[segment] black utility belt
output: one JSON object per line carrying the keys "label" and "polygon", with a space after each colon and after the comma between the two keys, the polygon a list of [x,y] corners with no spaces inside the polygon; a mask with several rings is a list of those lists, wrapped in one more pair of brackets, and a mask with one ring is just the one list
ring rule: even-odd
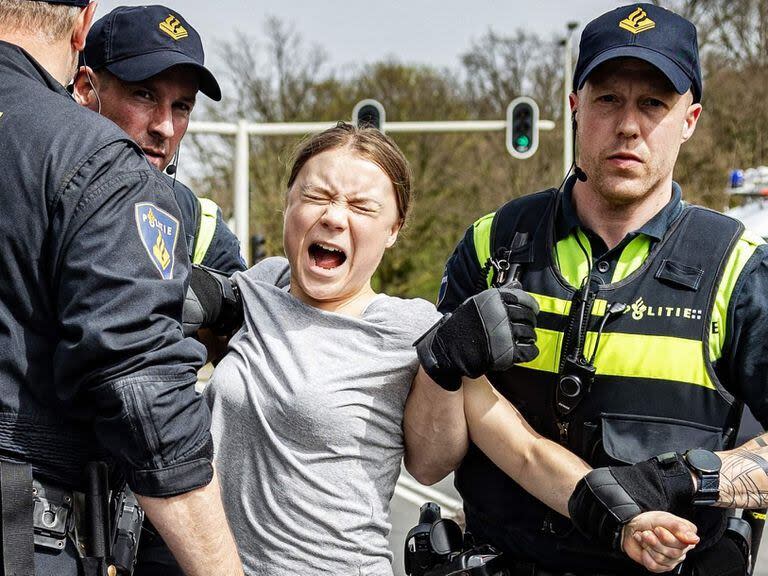
{"label": "black utility belt", "polygon": [[41,547],[57,550],[65,549],[67,535],[72,531],[75,525],[75,510],[82,511],[84,496],[80,493],[65,489],[33,478],[32,483],[32,492],[34,504],[33,516],[34,544]]}
{"label": "black utility belt", "polygon": [[[34,546],[57,550],[65,549],[68,536],[74,543],[80,558],[93,557],[103,559],[114,569],[114,573],[123,575],[132,573],[136,559],[144,514],[133,492],[126,486],[113,492],[107,503],[109,492],[104,482],[101,491],[91,495],[90,511],[87,512],[86,502],[88,498],[85,493],[75,491],[42,481],[32,479],[32,494],[34,503],[33,518]],[[102,508],[97,513],[93,510],[97,508]]]}

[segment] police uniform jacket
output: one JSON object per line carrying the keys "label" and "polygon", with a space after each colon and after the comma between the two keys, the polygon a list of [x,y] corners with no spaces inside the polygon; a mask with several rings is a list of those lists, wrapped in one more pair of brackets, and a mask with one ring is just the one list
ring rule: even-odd
{"label": "police uniform jacket", "polygon": [[194,389],[196,371],[206,355],[202,344],[182,337],[180,321],[188,269],[186,241],[180,229],[179,210],[172,192],[135,146],[114,124],[76,104],[61,86],[24,49],[0,41],[0,202],[0,458],[31,463],[36,476],[77,488],[85,462],[109,456],[119,465],[136,493],[152,496],[177,495],[207,484],[212,476],[209,410]]}
{"label": "police uniform jacket", "polygon": [[240,253],[240,245],[238,239],[224,222],[220,208],[211,200],[197,197],[193,191],[177,180],[164,174],[164,178],[172,188],[181,212],[181,221],[187,243],[190,261],[222,272],[228,275],[247,269]]}
{"label": "police uniform jacket", "polygon": [[[441,288],[439,310],[448,313],[468,297],[489,287],[495,276],[493,261],[505,260],[520,267],[522,285],[540,304],[537,329],[538,358],[501,374],[488,375],[496,388],[518,407],[536,431],[564,445],[594,466],[633,463],[664,452],[700,447],[719,451],[733,442],[744,401],[764,426],[768,423],[768,367],[767,360],[768,324],[763,319],[768,297],[768,252],[765,244],[732,218],[681,202],[681,188],[674,183],[670,203],[653,218],[609,251],[598,235],[583,227],[571,202],[572,178],[561,193],[553,189],[513,200],[494,213],[479,219],[468,231],[449,260]],[[519,560],[539,564],[551,569],[628,572],[635,567],[619,554],[613,557],[582,539],[566,519],[549,510],[496,468],[475,446],[471,446],[456,475],[456,485],[464,498],[469,530]],[[560,377],[570,370],[567,357],[593,358],[596,371],[591,388],[569,412],[563,415],[557,390]],[[701,509],[695,518],[703,538],[716,539],[723,528],[722,514],[715,509]]]}

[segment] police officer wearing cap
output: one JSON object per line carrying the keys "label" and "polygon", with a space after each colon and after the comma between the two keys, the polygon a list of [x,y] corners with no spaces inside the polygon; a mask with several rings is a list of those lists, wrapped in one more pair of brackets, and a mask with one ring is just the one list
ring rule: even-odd
{"label": "police officer wearing cap", "polygon": [[[208,198],[199,198],[176,178],[180,144],[188,125],[198,89],[216,102],[222,98],[216,79],[204,65],[204,51],[198,32],[180,14],[163,6],[118,7],[94,23],[80,59],[81,64],[72,87],[76,101],[114,121],[142,148],[149,162],[159,170],[168,172],[163,176],[173,189],[182,214],[181,223],[191,262],[222,273],[218,278],[226,289],[226,277],[245,268],[238,240],[224,222],[220,208]],[[187,314],[184,321],[185,334],[197,336],[207,347],[209,360],[217,361],[225,351],[227,337],[218,337],[208,329],[200,330],[202,312],[193,304],[198,313]],[[201,281],[216,284],[206,271],[197,267],[192,271],[190,296],[203,293],[197,285]]]}
{"label": "police officer wearing cap", "polygon": [[[464,499],[468,530],[481,542],[491,543],[505,553],[514,574],[630,574],[639,570],[618,551],[624,524],[643,510],[665,510],[694,520],[701,540],[683,566],[700,574],[744,574],[748,566],[748,529],[724,516],[727,508],[765,508],[768,500],[768,434],[732,450],[744,402],[765,427],[768,422],[768,325],[762,317],[768,286],[767,245],[732,218],[685,202],[672,174],[681,145],[692,136],[701,113],[702,86],[695,26],[684,18],[653,4],[636,4],[615,9],[591,21],[583,31],[570,101],[578,149],[578,167],[562,186],[515,199],[473,223],[447,263],[438,302],[441,312],[454,312],[417,345],[424,369],[444,390],[422,379],[412,390],[405,413],[406,442],[419,454],[410,465],[415,477],[432,483],[457,466],[455,483]],[[595,468],[578,485],[569,502],[570,521],[547,508],[501,472],[504,456],[494,455],[495,463],[467,439],[460,377],[486,371],[497,390],[523,414],[535,430],[567,447]],[[491,289],[507,295],[514,285],[532,295],[540,310],[537,315],[519,313],[524,300],[517,297],[510,321],[518,338],[517,365],[501,373],[480,314],[467,314],[477,295]],[[664,534],[638,536],[663,543]],[[663,562],[663,552],[648,552]]]}
{"label": "police officer wearing cap", "polygon": [[0,290],[0,497],[2,501],[2,561],[5,574],[104,574],[109,552],[106,493],[124,477],[188,574],[234,574],[243,573],[222,507],[213,465],[208,409],[194,389],[197,369],[204,359],[204,349],[197,341],[182,338],[180,320],[189,264],[179,211],[172,190],[145,158],[142,150],[111,122],[80,107],[62,87],[71,81],[96,8],[87,0],[4,0],[0,5],[0,164],[3,175],[0,250],[3,254]]}
{"label": "police officer wearing cap", "polygon": [[160,5],[131,7],[118,7],[94,23],[81,56],[81,66],[74,81],[74,95],[77,101],[112,120],[140,145],[150,163],[159,170],[168,172],[166,179],[173,189],[182,213],[182,227],[185,233],[191,261],[229,274],[245,269],[237,238],[224,223],[220,208],[209,199],[199,198],[187,187],[176,180],[180,142],[186,131],[198,90],[215,101],[221,100],[220,87],[212,74],[204,65],[204,50],[198,33],[179,13]]}

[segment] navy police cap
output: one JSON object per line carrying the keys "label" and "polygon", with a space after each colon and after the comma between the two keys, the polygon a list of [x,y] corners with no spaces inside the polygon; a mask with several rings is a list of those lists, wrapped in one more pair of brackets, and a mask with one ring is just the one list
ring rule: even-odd
{"label": "navy police cap", "polygon": [[683,94],[691,88],[695,102],[700,102],[702,94],[702,80],[699,59],[696,28],[690,21],[666,9],[650,4],[643,3],[621,7],[604,14],[587,24],[581,36],[578,60],[573,79],[573,90],[581,89],[589,76],[599,65],[611,59],[624,57],[641,59],[658,68],[670,81],[678,93]]}
{"label": "navy police cap", "polygon": [[186,20],[175,11],[161,5],[118,7],[94,23],[87,38],[82,62],[96,70],[104,68],[125,82],[140,82],[174,66],[184,64],[194,67],[198,71],[200,91],[216,101],[221,100],[221,91],[218,83],[211,72],[204,65],[204,51],[199,34]]}

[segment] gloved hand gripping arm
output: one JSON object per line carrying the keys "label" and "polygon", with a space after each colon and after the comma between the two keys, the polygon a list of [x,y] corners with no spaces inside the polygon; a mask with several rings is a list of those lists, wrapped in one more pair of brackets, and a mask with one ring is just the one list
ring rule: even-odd
{"label": "gloved hand gripping arm", "polygon": [[209,328],[215,334],[219,336],[231,336],[243,323],[243,305],[236,284],[227,276],[215,270],[199,265],[192,265],[190,272],[190,280],[184,303],[183,314],[183,328],[185,336],[193,336],[200,328]]}
{"label": "gloved hand gripping arm", "polygon": [[[560,514],[568,516],[568,496],[590,471],[588,465],[564,447],[534,431],[514,405],[510,402],[484,378],[464,382],[462,389],[466,419],[471,440],[491,461],[529,493]],[[614,547],[652,572],[667,571],[683,560],[690,547],[698,542],[695,525],[666,512],[638,513],[633,505],[629,520]]]}
{"label": "gloved hand gripping arm", "polygon": [[447,314],[415,343],[420,361],[427,374],[444,389],[454,391],[460,387],[462,376],[475,378],[490,371],[504,371],[516,363],[532,361],[538,354],[535,330],[538,304],[529,294],[518,288],[501,287],[489,289],[469,298],[452,313]]}
{"label": "gloved hand gripping arm", "polygon": [[623,527],[639,513],[649,511],[665,511],[684,516],[691,516],[695,486],[689,469],[679,454],[670,453],[630,466],[621,466],[595,469],[585,476],[577,485],[568,502],[569,514],[574,524],[582,533],[615,549],[619,549]]}

